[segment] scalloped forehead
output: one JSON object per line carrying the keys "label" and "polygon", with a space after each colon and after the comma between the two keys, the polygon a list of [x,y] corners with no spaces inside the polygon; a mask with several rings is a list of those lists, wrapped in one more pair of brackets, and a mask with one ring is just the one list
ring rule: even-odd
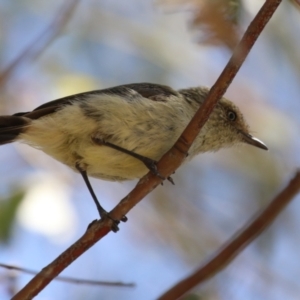
{"label": "scalloped forehead", "polygon": [[224,98],[221,98],[217,105],[220,105],[223,109],[224,107],[224,110],[228,111],[230,110],[236,112],[237,115],[243,117],[243,116],[240,110],[234,103],[227,99],[223,97]]}
{"label": "scalloped forehead", "polygon": [[[196,88],[191,88],[179,90],[179,94],[180,92],[188,101],[188,99],[200,103],[202,103],[208,94],[208,93],[210,89],[206,87],[194,87]],[[226,98],[222,97],[216,106],[216,108],[220,108],[226,112],[230,110],[234,111],[236,113],[239,127],[246,129],[248,129],[248,125],[247,125],[241,112],[237,106],[232,102]]]}

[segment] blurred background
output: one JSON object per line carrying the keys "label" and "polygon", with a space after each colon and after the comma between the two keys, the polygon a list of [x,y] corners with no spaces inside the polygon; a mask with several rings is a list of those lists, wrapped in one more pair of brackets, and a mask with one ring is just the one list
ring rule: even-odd
{"label": "blurred background", "polygon": [[[176,185],[166,183],[155,190],[128,214],[129,220],[117,234],[109,234],[64,271],[62,275],[95,280],[134,282],[137,287],[129,288],[76,285],[53,281],[36,298],[41,300],[86,299],[155,299],[166,290],[192,272],[261,209],[285,186],[300,164],[299,122],[300,68],[300,9],[294,1],[283,1],[257,42],[226,94],[233,101],[240,107],[255,136],[265,142],[269,148],[268,152],[247,145],[212,153],[200,155],[191,162],[184,165],[172,176]],[[0,0],[0,111],[2,115],[31,110],[42,103],[71,94],[128,83],[149,82],[169,85],[176,89],[200,85],[212,86],[229,59],[234,46],[264,1],[254,0],[227,1],[221,0],[125,0],[40,1],[34,0]],[[88,224],[97,217],[97,212],[81,177],[41,152],[20,143],[0,147],[0,262],[40,271],[85,232]],[[240,254],[227,268],[192,292],[201,299],[272,299],[299,299],[300,261],[299,257],[300,199],[299,195],[283,212],[273,225]],[[103,206],[110,209],[133,188],[136,182],[114,183],[90,179]],[[8,299],[31,279],[31,275],[0,269],[0,299]]]}

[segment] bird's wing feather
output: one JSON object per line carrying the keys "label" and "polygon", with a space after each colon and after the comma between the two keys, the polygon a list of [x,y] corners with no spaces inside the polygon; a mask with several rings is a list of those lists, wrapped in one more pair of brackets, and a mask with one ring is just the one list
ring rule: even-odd
{"label": "bird's wing feather", "polygon": [[154,101],[161,101],[167,97],[179,94],[174,90],[167,86],[163,85],[148,83],[137,83],[131,84],[122,85],[106,89],[100,90],[96,90],[77,94],[69,96],[48,102],[38,107],[31,112],[27,112],[17,113],[13,116],[22,116],[27,117],[31,119],[37,119],[44,116],[52,113],[56,111],[64,106],[72,104],[72,102],[77,101],[84,101],[90,97],[88,96],[94,95],[105,94],[112,95],[125,96],[132,90],[138,93],[145,98],[150,99]]}

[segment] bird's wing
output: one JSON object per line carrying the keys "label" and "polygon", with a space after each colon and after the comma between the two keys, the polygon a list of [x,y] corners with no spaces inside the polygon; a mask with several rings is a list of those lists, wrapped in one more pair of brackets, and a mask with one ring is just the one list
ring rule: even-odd
{"label": "bird's wing", "polygon": [[106,94],[111,95],[126,96],[131,89],[136,92],[145,98],[150,99],[154,101],[162,101],[168,97],[174,95],[178,95],[178,93],[170,87],[163,85],[147,83],[136,83],[123,85],[101,90],[96,90],[77,94],[69,96],[48,102],[38,107],[30,112],[15,113],[14,116],[23,116],[32,119],[37,119],[44,116],[52,113],[56,111],[64,106],[72,104],[72,102],[77,101],[84,101],[89,98],[89,96],[93,95]]}

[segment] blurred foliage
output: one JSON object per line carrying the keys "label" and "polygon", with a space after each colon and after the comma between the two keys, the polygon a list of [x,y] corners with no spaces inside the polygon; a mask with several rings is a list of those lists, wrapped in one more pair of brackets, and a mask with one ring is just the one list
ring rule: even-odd
{"label": "blurred foliage", "polygon": [[195,294],[190,294],[185,296],[184,297],[183,295],[182,300],[202,300],[206,299],[205,297],[203,298],[202,296]]}
{"label": "blurred foliage", "polygon": [[298,0],[290,0],[292,4],[294,4],[296,8],[300,9],[300,1]]}
{"label": "blurred foliage", "polygon": [[8,243],[10,239],[15,219],[16,213],[17,210],[24,196],[24,191],[20,191],[14,190],[9,197],[4,199],[0,199],[0,241],[4,243]]}
{"label": "blurred foliage", "polygon": [[210,45],[225,45],[231,49],[233,49],[237,43],[240,35],[238,34],[239,28],[239,23],[238,21],[240,17],[242,2],[239,0],[197,0],[199,1],[191,0],[183,1],[161,0],[162,4],[167,5],[185,6],[191,4],[193,15],[193,19],[191,23],[192,27],[199,32],[198,42]]}
{"label": "blurred foliage", "polygon": [[198,8],[196,10],[194,19],[192,23],[193,27],[201,30],[199,42],[208,44],[213,45],[225,45],[231,49],[233,49],[238,42],[239,38],[238,29],[238,22],[239,16],[241,9],[241,1],[223,0],[217,0],[211,1],[203,1],[202,5]]}

